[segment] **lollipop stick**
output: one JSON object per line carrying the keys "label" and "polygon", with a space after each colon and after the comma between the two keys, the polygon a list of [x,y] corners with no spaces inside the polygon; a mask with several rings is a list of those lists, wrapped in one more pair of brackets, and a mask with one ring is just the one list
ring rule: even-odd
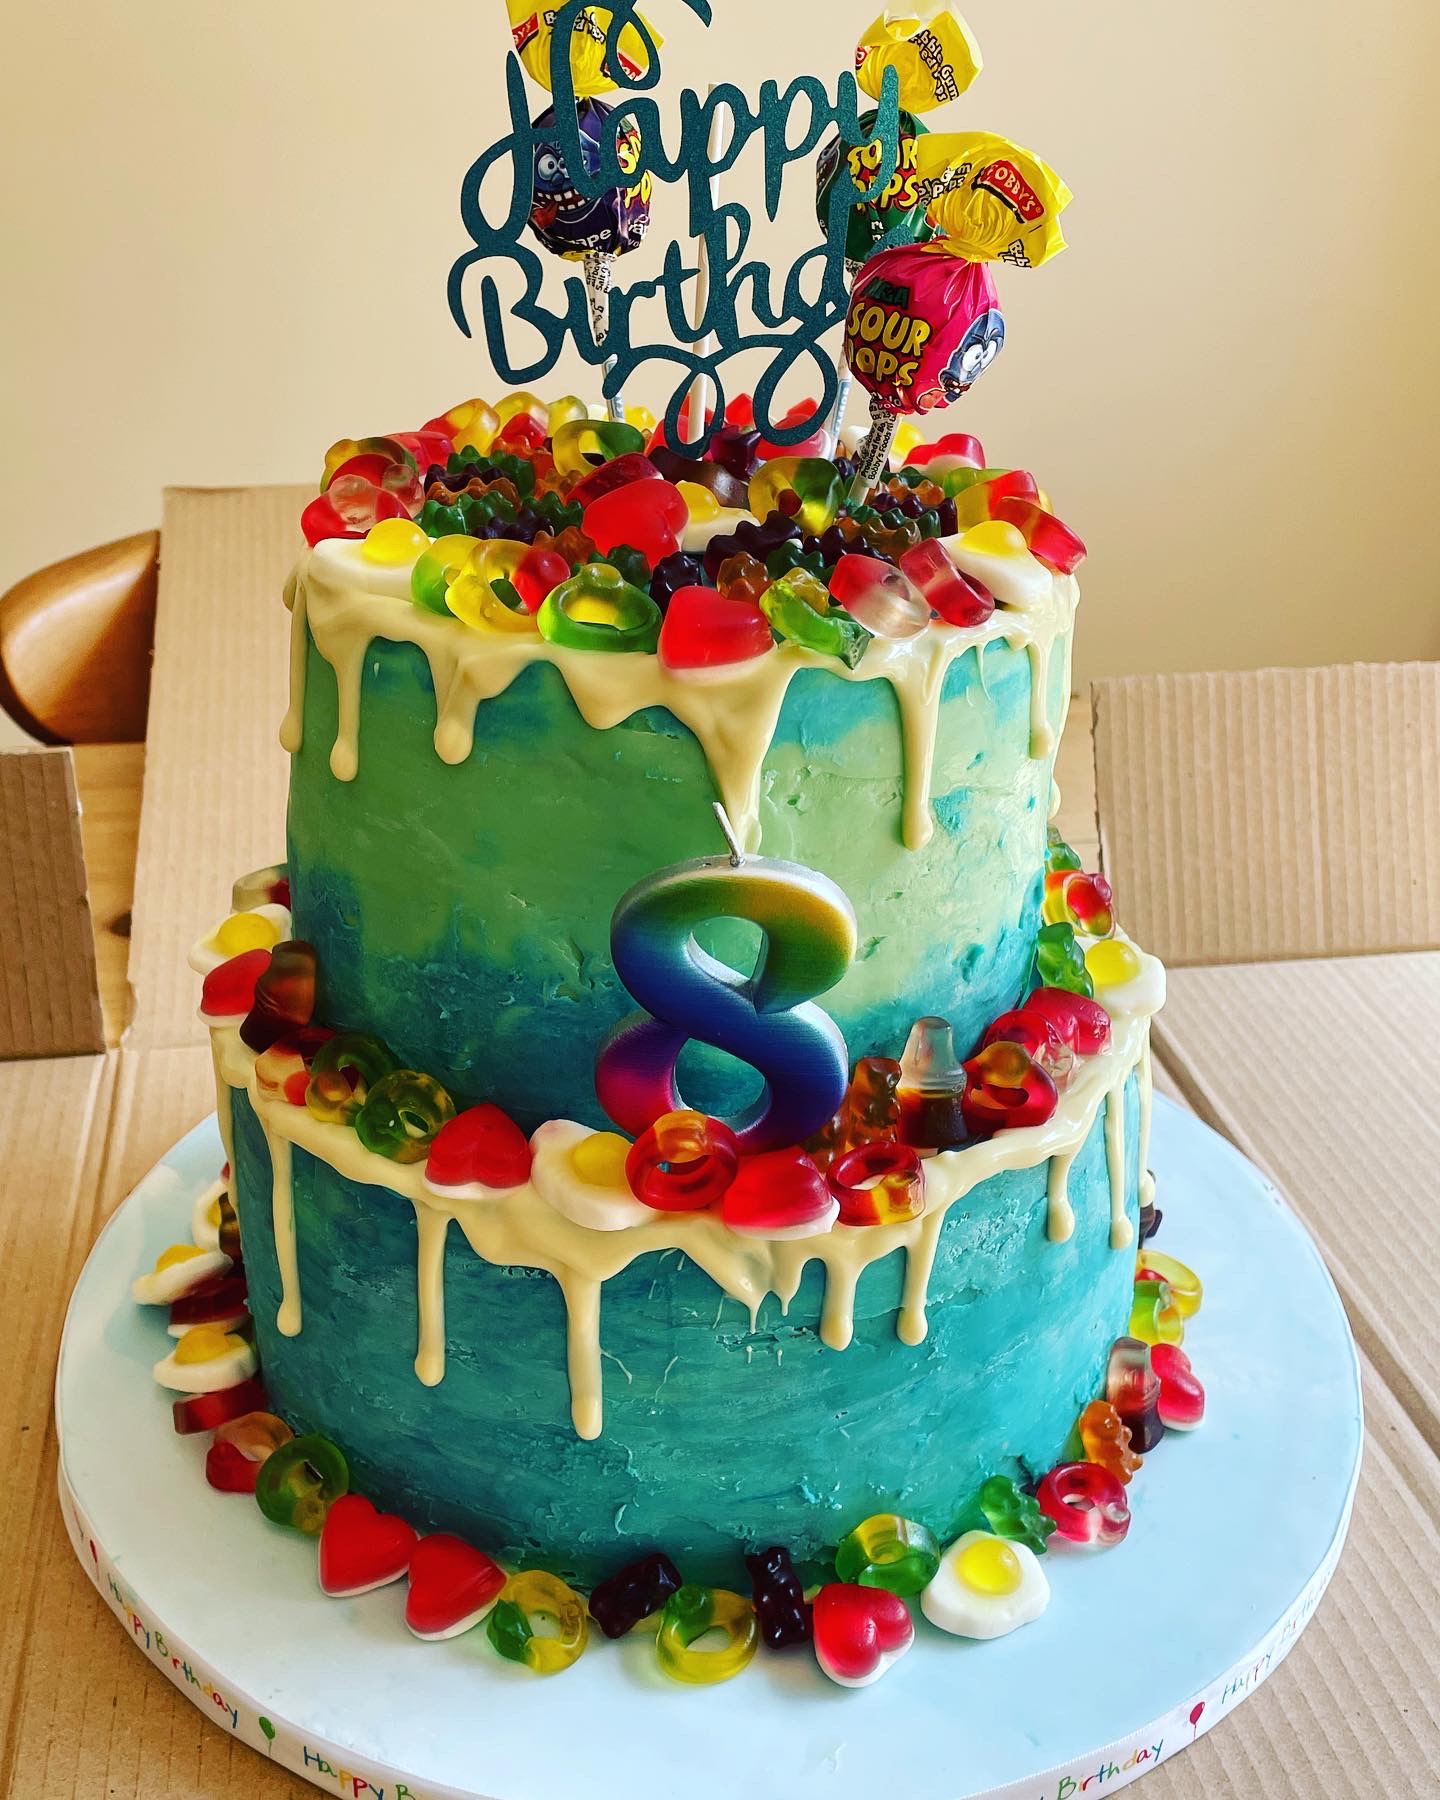
{"label": "lollipop stick", "polygon": [[[854,384],[854,378],[844,351],[844,334],[842,329],[841,345],[836,361],[837,373],[839,378],[836,398],[827,429],[828,452],[832,457],[837,453],[846,412]],[[858,262],[846,259],[847,293],[862,265]]]}
{"label": "lollipop stick", "polygon": [[[611,253],[591,250],[584,253],[583,270],[589,300],[593,335],[597,344],[602,343],[608,334],[608,299],[613,282],[614,258]],[[606,399],[608,415],[612,421],[624,422],[624,396],[618,391]],[[607,359],[604,366],[607,373],[616,365],[613,357]]]}
{"label": "lollipop stick", "polygon": [[888,467],[890,449],[898,426],[898,415],[888,410],[877,396],[872,396],[870,410],[872,423],[869,433],[860,449],[857,470],[849,495],[852,504],[863,504]]}

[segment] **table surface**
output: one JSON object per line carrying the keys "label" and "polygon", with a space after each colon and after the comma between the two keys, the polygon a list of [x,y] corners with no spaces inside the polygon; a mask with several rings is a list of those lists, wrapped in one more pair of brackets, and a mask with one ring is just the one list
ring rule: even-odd
{"label": "table surface", "polygon": [[[0,1793],[80,1800],[112,1793],[143,1800],[221,1800],[241,1791],[260,1800],[296,1800],[315,1791],[196,1721],[190,1704],[124,1643],[112,1617],[76,1566],[58,1514],[49,1390],[64,1300],[100,1224],[122,1195],[99,1188],[92,1156],[51,1199],[44,1233],[17,1227],[18,1208],[0,1208],[0,1304],[6,1307],[16,1426],[5,1434],[14,1451],[0,1493],[0,1526],[26,1574],[11,1604],[16,1630],[0,1634]],[[1199,1800],[1212,1795],[1425,1793],[1440,1765],[1440,1727],[1424,1699],[1426,1666],[1440,1686],[1440,1653],[1415,1636],[1414,1609],[1440,1608],[1440,1472],[1430,1434],[1376,1374],[1367,1355],[1365,1391],[1371,1433],[1354,1530],[1331,1594],[1289,1663],[1238,1716],[1256,1720],[1281,1762],[1260,1772],[1253,1759],[1253,1734],[1226,1725],[1150,1777],[1139,1791],[1158,1800]],[[76,752],[107,1040],[118,1044],[130,1009],[125,963],[145,752],[141,746],[97,746]],[[1063,799],[1058,825],[1092,868],[1097,860],[1089,711],[1080,701],[1072,713],[1057,772]],[[163,1143],[179,1137],[201,1112],[208,1078],[195,1052],[157,1052],[145,1058],[175,1057],[150,1097],[146,1132]],[[38,1117],[60,1092],[93,1096],[105,1080],[126,1083],[111,1057],[0,1070],[32,1099]],[[1245,1117],[1227,1121],[1196,1094],[1200,1110],[1246,1147]],[[1174,996],[1177,1028],[1186,1025],[1186,985],[1213,972],[1183,971]],[[1393,1648],[1393,1668],[1380,1669],[1374,1648],[1353,1654],[1361,1634]],[[1302,1209],[1333,1262],[1336,1245],[1308,1206]],[[1157,1060],[1157,1085],[1184,1101],[1161,1060]]]}

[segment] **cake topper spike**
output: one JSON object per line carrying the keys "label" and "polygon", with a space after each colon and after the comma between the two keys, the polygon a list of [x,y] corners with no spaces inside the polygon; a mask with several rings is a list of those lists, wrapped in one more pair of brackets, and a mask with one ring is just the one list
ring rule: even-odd
{"label": "cake topper spike", "polygon": [[741,866],[744,859],[744,854],[736,831],[722,802],[714,801],[712,807],[721,831],[729,847],[731,866],[737,868]]}

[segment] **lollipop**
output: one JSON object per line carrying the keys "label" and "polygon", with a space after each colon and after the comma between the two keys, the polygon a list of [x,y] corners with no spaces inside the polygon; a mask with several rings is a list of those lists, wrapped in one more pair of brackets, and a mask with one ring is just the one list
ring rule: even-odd
{"label": "lollipop", "polygon": [[[557,111],[552,105],[534,121],[534,161],[530,227],[541,246],[555,255],[582,262],[596,343],[603,341],[608,328],[608,296],[613,280],[614,259],[639,245],[649,225],[652,177],[645,171],[635,185],[587,196],[569,171],[557,128]],[[622,169],[637,170],[640,162],[640,136],[633,124],[620,128],[610,124],[615,109],[592,97],[576,100],[576,121],[585,171],[592,176],[600,169],[607,131],[615,134],[616,155]],[[609,402],[611,419],[623,419],[623,397],[616,393]]]}
{"label": "lollipop", "polygon": [[[817,210],[822,231],[829,231],[831,199],[843,169],[865,196],[850,209],[846,225],[845,248],[847,271],[852,282],[863,262],[884,244],[927,241],[935,234],[926,212],[935,182],[919,174],[920,142],[929,132],[918,115],[959,97],[982,70],[981,52],[968,26],[947,4],[916,11],[883,12],[864,33],[856,52],[856,80],[863,92],[879,100],[886,69],[895,68],[899,85],[898,143],[894,170],[887,183],[876,182],[884,153],[874,135],[879,113],[873,110],[860,118],[861,140],[854,144],[837,134],[822,148],[817,165]],[[842,357],[840,386],[830,424],[831,443],[836,443],[854,380]]]}
{"label": "lollipop", "polygon": [[[613,16],[608,8],[587,5],[575,16],[570,53],[573,92],[580,98],[611,92],[645,74],[650,60],[643,36],[634,23],[624,24],[617,43],[617,69],[608,61],[606,43]],[[537,0],[506,0],[516,54],[531,77],[550,90],[556,20],[561,9],[542,7]],[[656,52],[663,46],[663,39],[643,20]]]}
{"label": "lollipop", "polygon": [[[641,138],[635,125],[612,126],[613,109],[594,97],[642,76],[647,68],[646,46],[634,23],[627,23],[619,33],[616,70],[607,58],[606,38],[614,16],[608,8],[586,7],[575,18],[570,48],[570,67],[576,107],[576,127],[583,167],[579,181],[568,167],[554,105],[533,121],[534,155],[530,228],[543,247],[556,255],[582,262],[595,342],[599,345],[608,333],[608,297],[613,281],[614,258],[638,246],[649,224],[652,176],[641,170]],[[517,54],[530,75],[549,90],[552,86],[556,12],[540,10],[529,0],[506,0]],[[595,178],[606,159],[608,129],[621,170],[637,175],[633,184],[592,195],[583,191],[585,177]],[[623,395],[616,393],[606,402],[611,420],[624,420]],[[657,52],[662,41],[646,23]]]}
{"label": "lollipop", "polygon": [[861,455],[853,496],[863,498],[884,471],[899,415],[923,413],[953,403],[986,369],[1004,344],[1004,321],[989,263],[999,261],[1035,268],[1066,247],[1057,218],[1072,196],[1062,180],[1034,154],[994,134],[972,133],[928,137],[917,158],[921,177],[938,184],[928,215],[937,232],[931,243],[882,249],[865,264],[855,283],[846,324],[845,353],[854,374],[871,395],[872,428]]}

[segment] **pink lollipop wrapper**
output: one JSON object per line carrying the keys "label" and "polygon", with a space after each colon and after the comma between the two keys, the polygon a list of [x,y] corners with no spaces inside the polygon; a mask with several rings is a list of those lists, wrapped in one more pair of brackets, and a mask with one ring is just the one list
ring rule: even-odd
{"label": "pink lollipop wrapper", "polygon": [[856,379],[892,414],[918,414],[947,406],[966,392],[1004,346],[1005,326],[989,265],[966,260],[946,246],[905,246],[878,252],[863,267],[855,283],[846,322],[845,354]]}

